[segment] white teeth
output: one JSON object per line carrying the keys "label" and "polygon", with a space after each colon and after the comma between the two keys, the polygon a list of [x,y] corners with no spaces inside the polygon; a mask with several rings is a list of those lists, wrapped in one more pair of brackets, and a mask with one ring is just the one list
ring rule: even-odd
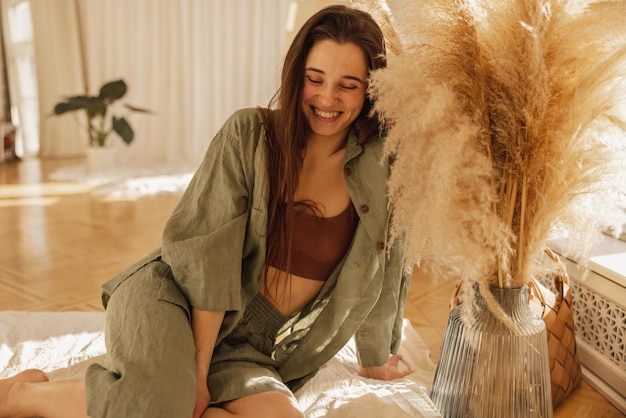
{"label": "white teeth", "polygon": [[315,112],[315,113],[323,118],[330,119],[335,117],[338,116],[339,112],[327,112],[316,109]]}

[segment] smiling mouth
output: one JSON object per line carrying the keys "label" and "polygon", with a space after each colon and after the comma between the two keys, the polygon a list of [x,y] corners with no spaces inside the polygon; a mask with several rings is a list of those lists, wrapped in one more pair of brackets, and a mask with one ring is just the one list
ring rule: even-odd
{"label": "smiling mouth", "polygon": [[339,116],[340,112],[333,111],[335,112],[323,111],[318,109],[314,109],[314,113],[318,116],[324,119],[333,119]]}

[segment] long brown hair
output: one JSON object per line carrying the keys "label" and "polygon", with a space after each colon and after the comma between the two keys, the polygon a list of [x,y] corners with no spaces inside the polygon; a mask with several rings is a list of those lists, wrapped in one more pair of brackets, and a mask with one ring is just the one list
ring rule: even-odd
{"label": "long brown hair", "polygon": [[[341,5],[325,7],[306,21],[295,37],[286,55],[282,71],[281,86],[267,108],[259,108],[266,130],[269,147],[268,164],[269,192],[268,219],[268,236],[267,249],[268,259],[279,260],[279,264],[289,269],[291,260],[290,247],[290,239],[292,226],[292,211],[295,190],[297,186],[309,129],[305,116],[301,108],[301,98],[305,77],[304,73],[306,58],[311,48],[318,42],[324,40],[331,40],[341,44],[352,43],[362,49],[369,72],[386,66],[384,37],[379,27],[370,15],[365,12]],[[379,133],[380,127],[377,116],[371,114],[372,104],[370,97],[366,97],[363,108],[354,123],[354,128],[361,143],[371,136]],[[266,278],[265,285],[267,289],[278,284],[274,278]]]}

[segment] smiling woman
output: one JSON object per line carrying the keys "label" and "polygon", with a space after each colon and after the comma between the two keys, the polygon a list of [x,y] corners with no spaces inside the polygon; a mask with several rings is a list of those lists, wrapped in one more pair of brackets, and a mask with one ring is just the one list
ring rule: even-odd
{"label": "smiling woman", "polygon": [[302,96],[304,112],[311,130],[311,135],[309,139],[309,148],[317,141],[322,141],[330,151],[336,150],[343,147],[346,134],[352,123],[361,113],[366,95],[366,87],[367,69],[363,52],[359,47],[351,43],[339,43],[328,40],[317,43],[310,51],[305,64],[305,78]]}
{"label": "smiling woman", "polygon": [[385,66],[385,43],[381,30],[369,14],[343,5],[324,9],[312,16],[297,34],[286,56],[277,99],[266,108],[244,108],[232,113],[215,136],[190,183],[164,227],[162,245],[102,285],[102,300],[106,309],[107,361],[90,366],[84,378],[41,385],[47,378],[43,372],[30,371],[0,382],[1,416],[67,416],[119,417],[134,416],[137,409],[145,416],[258,416],[303,417],[294,394],[354,336],[359,376],[389,381],[409,374],[401,365],[402,316],[411,271],[403,265],[402,242],[387,243],[391,209],[385,196],[389,162],[381,159],[383,133],[365,88],[370,72]]}

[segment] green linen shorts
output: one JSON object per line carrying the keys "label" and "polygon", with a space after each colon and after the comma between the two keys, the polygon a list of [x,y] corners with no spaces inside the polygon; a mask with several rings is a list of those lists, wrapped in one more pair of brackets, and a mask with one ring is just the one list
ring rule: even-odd
{"label": "green linen shorts", "polygon": [[[195,348],[190,323],[190,309],[172,277],[168,265],[160,261],[154,261],[139,269],[117,287],[109,299],[106,311],[105,340],[107,351],[103,364],[92,364],[88,369],[85,377],[88,413],[91,418],[160,417],[191,417],[195,405],[196,387]],[[215,347],[207,382],[214,405],[245,396],[268,391],[277,391],[293,396],[291,388],[283,382],[278,371],[280,364],[271,358],[277,332],[288,318],[284,316],[260,293],[247,306],[242,318],[234,330]]]}
{"label": "green linen shorts", "polygon": [[277,391],[293,396],[291,390],[283,381],[278,371],[280,364],[272,358],[274,343],[278,332],[288,319],[275,309],[272,305],[262,294],[258,293],[248,305],[241,320],[230,334],[215,347],[209,372],[208,385],[212,399],[212,403],[220,403],[256,393],[271,391]]}

